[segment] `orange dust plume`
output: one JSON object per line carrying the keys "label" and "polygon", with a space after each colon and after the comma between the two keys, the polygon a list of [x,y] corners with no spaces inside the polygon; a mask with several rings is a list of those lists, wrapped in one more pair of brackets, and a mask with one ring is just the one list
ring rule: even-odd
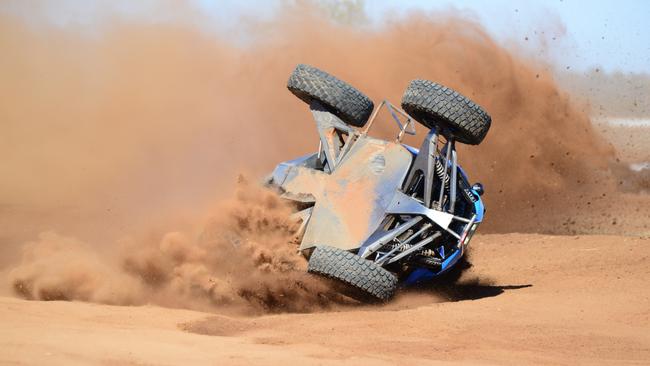
{"label": "orange dust plume", "polygon": [[306,273],[306,263],[292,240],[298,225],[290,217],[292,208],[274,193],[245,183],[240,184],[234,198],[220,203],[200,230],[183,232],[169,232],[140,239],[125,239],[118,243],[116,252],[100,255],[92,245],[51,232],[41,234],[38,240],[24,245],[22,262],[8,274],[15,293],[27,299],[40,300],[77,300],[122,305],[132,305],[152,303],[164,306],[204,310],[217,308],[249,313],[254,312],[305,311],[329,307],[333,304],[350,302],[328,286],[325,282]]}
{"label": "orange dust plume", "polygon": [[[593,132],[587,114],[557,87],[546,66],[520,57],[492,40],[479,25],[456,14],[412,15],[387,23],[376,31],[333,24],[308,8],[292,7],[272,22],[258,24],[250,45],[205,32],[186,23],[149,25],[117,20],[104,24],[91,37],[73,29],[35,29],[5,15],[0,24],[0,46],[5,52],[0,64],[0,106],[2,125],[0,201],[4,211],[19,211],[21,217],[36,211],[30,229],[60,228],[89,235],[131,231],[171,213],[196,213],[233,182],[235,174],[242,169],[256,177],[269,172],[275,163],[316,149],[317,137],[306,106],[285,90],[286,78],[296,63],[311,63],[352,83],[377,101],[386,98],[397,104],[407,83],[417,77],[440,82],[468,95],[492,114],[494,125],[483,145],[464,149],[459,157],[472,179],[486,182],[486,201],[491,213],[485,228],[500,231],[537,229],[515,219],[531,214],[530,205],[535,200],[544,205],[565,200],[573,185],[594,185],[598,170],[605,169],[613,154]],[[392,137],[394,128],[387,119],[376,131]],[[77,222],[79,215],[94,223],[90,225]],[[408,142],[419,146],[419,138]]]}
{"label": "orange dust plume", "polygon": [[[253,38],[245,42],[235,36],[209,33],[187,22],[154,24],[118,19],[108,20],[89,33],[76,28],[32,27],[9,15],[0,15],[0,157],[0,214],[3,224],[1,267],[14,265],[26,240],[22,264],[11,273],[14,288],[26,298],[83,300],[126,304],[150,301],[171,306],[209,306],[228,302],[254,304],[259,308],[285,306],[294,298],[298,311],[321,301],[328,291],[300,275],[304,263],[287,236],[287,211],[275,197],[241,198],[220,217],[223,222],[214,236],[193,236],[180,229],[194,225],[216,199],[224,199],[241,170],[256,179],[271,171],[275,163],[317,150],[318,140],[307,106],[285,90],[286,79],[297,62],[315,65],[358,87],[377,102],[385,98],[397,104],[410,79],[423,78],[446,84],[473,99],[492,114],[493,126],[482,146],[461,148],[460,161],[472,180],[485,182],[488,217],[482,232],[559,231],[557,210],[583,204],[583,196],[613,189],[606,169],[614,153],[592,130],[588,113],[557,86],[546,65],[523,57],[494,41],[481,26],[457,13],[410,14],[373,29],[336,25],[308,6],[290,6],[273,20],[248,25]],[[123,236],[142,237],[153,228],[164,228],[154,240],[114,245]],[[394,137],[396,129],[386,118],[372,132]],[[418,146],[424,129],[418,126],[419,137],[406,142]],[[115,253],[109,264],[99,253]]]}

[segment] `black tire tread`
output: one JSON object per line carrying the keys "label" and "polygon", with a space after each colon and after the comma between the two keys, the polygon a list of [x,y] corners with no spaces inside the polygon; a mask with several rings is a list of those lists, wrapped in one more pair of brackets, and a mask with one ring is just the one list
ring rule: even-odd
{"label": "black tire tread", "polygon": [[361,257],[355,254],[341,249],[325,246],[317,246],[314,250],[309,260],[308,272],[320,275],[340,281],[358,290],[376,300],[386,301],[393,296],[397,287],[397,277],[390,272],[372,262]]}
{"label": "black tire tread", "polygon": [[346,123],[356,127],[363,127],[370,116],[374,108],[374,103],[365,95],[349,84],[321,70],[311,66],[303,64],[298,64],[288,79],[287,87],[290,91],[299,98],[309,104],[315,99],[331,112],[337,116]]}
{"label": "black tire tread", "polygon": [[458,142],[474,145],[478,145],[485,137],[491,125],[491,118],[482,107],[450,88],[427,80],[415,79],[409,84],[402,98],[402,108],[416,120],[430,129],[439,125],[453,134]]}

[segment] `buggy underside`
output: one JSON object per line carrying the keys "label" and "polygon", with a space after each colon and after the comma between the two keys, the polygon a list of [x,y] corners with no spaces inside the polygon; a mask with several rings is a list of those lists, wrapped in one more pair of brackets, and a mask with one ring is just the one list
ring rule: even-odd
{"label": "buggy underside", "polygon": [[[466,175],[457,163],[456,141],[472,145],[480,144],[489,130],[491,118],[481,107],[452,89],[430,81],[419,79],[411,81],[403,94],[401,109],[384,100],[376,109],[373,101],[351,85],[315,67],[300,64],[290,75],[287,86],[292,93],[310,106],[319,138],[319,147],[316,153],[279,164],[268,181],[297,206],[296,216],[302,223],[298,235],[301,241],[300,250],[309,259],[308,271],[341,282],[374,299],[387,300],[393,295],[399,283],[409,284],[426,280],[462,266],[456,265],[463,256],[470,239],[483,217],[484,209],[480,197],[484,188],[478,183],[471,187]],[[400,128],[397,139],[390,141],[369,136],[368,132],[383,106]],[[419,151],[401,143],[405,134],[415,135],[415,121],[428,129]]]}
{"label": "buggy underside", "polygon": [[[371,124],[363,131],[352,128],[314,101],[310,106],[320,137],[319,152],[278,164],[271,177],[270,184],[280,190],[284,197],[295,202],[299,210],[296,215],[302,222],[300,232],[301,240],[300,249],[308,256],[314,247],[324,245],[352,252],[379,265],[406,276],[409,282],[444,273],[462,257],[470,238],[483,216],[483,207],[479,195],[471,189],[466,177],[456,163],[456,152],[452,141],[446,141],[433,130],[429,132],[420,150],[403,145],[400,140],[408,125],[400,125],[400,135],[396,141],[388,141],[368,136],[367,131]],[[436,166],[435,161],[442,161],[444,166]]]}

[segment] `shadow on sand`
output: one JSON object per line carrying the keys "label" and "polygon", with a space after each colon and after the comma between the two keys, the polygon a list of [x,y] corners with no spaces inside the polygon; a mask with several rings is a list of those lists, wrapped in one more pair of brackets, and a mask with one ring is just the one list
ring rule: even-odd
{"label": "shadow on sand", "polygon": [[507,291],[532,287],[532,284],[512,285],[501,285],[483,284],[479,282],[461,283],[444,286],[436,286],[435,291],[446,298],[450,301],[477,300],[484,298],[497,296]]}

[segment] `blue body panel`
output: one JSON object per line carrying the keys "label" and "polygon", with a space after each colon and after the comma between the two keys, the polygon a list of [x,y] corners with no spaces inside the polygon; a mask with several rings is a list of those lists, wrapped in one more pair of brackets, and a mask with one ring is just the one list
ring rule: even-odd
{"label": "blue body panel", "polygon": [[401,144],[410,152],[415,156],[419,153],[419,149],[413,147],[405,144]]}

